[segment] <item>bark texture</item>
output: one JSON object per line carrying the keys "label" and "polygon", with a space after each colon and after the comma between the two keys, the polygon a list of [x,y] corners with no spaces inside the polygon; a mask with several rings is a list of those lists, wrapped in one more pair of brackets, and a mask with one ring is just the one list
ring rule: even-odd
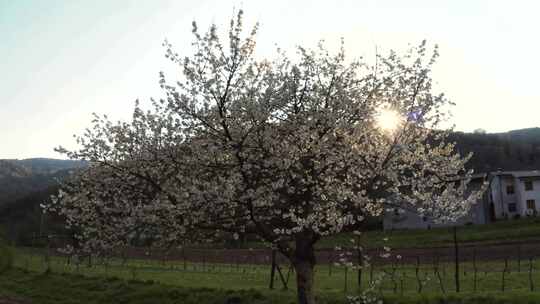
{"label": "bark texture", "polygon": [[296,273],[297,286],[298,304],[315,304],[314,285],[314,267],[316,262],[314,253],[313,242],[306,240],[297,240],[296,245],[295,254],[293,262]]}

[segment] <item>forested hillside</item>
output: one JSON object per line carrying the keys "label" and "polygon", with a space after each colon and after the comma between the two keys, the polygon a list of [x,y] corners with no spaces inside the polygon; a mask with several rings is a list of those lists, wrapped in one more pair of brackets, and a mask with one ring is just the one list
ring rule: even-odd
{"label": "forested hillside", "polygon": [[22,242],[28,239],[35,233],[51,231],[61,229],[62,224],[43,217],[39,205],[49,199],[50,195],[56,193],[58,186],[58,182],[69,176],[70,172],[85,165],[86,163],[63,160],[36,158],[37,159],[9,160],[0,160],[0,229],[4,230],[9,239],[13,241]]}
{"label": "forested hillside", "polygon": [[22,160],[0,160],[0,206],[24,197],[33,192],[40,191],[49,187],[56,185],[58,180],[65,178],[69,174],[70,170],[84,166],[84,163],[66,160],[44,159],[26,159]]}
{"label": "forested hillside", "polygon": [[540,128],[531,128],[527,129],[516,130],[504,133],[493,133],[489,134],[479,133],[465,133],[457,132],[452,135],[452,139],[456,141],[459,152],[463,155],[473,151],[473,156],[468,165],[477,172],[487,172],[499,170],[529,170],[540,169]]}

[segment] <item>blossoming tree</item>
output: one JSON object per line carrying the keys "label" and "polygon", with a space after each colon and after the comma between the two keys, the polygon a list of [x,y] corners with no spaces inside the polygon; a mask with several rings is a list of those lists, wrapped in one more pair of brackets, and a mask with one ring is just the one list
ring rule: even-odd
{"label": "blossoming tree", "polygon": [[456,154],[454,144],[445,142],[448,131],[439,130],[448,101],[444,96],[432,93],[431,67],[438,54],[436,49],[428,53],[424,42],[401,56],[393,52],[386,56],[378,55],[375,63],[346,59],[344,48],[332,55],[321,43],[314,51],[300,47],[294,60],[279,50],[274,60],[260,60],[254,55],[257,26],[245,36],[242,30],[242,11],[231,21],[227,43],[222,43],[214,25],[204,34],[193,24],[194,54],[181,58],[166,41],[166,55],[182,72],[179,82],[170,83],[161,72],[160,84],[166,93],[166,98],[152,101],[150,110],[143,111],[137,103],[132,121],[113,123],[104,117],[96,117],[91,128],[78,138],[79,150],[57,149],[71,158],[89,160],[91,165],[74,176],[45,209],[63,214],[86,250],[106,252],[125,244],[136,234],[151,236],[155,244],[165,246],[196,238],[205,239],[229,233],[234,236],[250,233],[271,244],[290,260],[296,271],[299,303],[314,303],[314,245],[323,237],[354,230],[366,216],[380,215],[386,208],[411,208],[445,221],[466,214],[470,205],[479,197],[477,191],[466,196],[466,183],[453,183],[456,178],[467,178],[471,173],[463,168],[468,158]]}

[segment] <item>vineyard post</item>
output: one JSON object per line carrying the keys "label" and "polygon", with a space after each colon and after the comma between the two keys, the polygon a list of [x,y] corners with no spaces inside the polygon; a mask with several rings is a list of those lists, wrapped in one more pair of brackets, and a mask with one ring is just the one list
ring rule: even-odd
{"label": "vineyard post", "polygon": [[438,273],[439,263],[439,255],[437,250],[435,253],[435,255],[433,261],[433,267],[434,273],[435,275],[437,271]]}
{"label": "vineyard post", "polygon": [[165,267],[166,267],[168,252],[165,252],[162,256],[162,266]]}
{"label": "vineyard post", "polygon": [[333,251],[329,251],[329,276],[332,276],[333,259]]}
{"label": "vineyard post", "polygon": [[88,254],[88,258],[87,262],[88,260],[87,264],[87,267],[90,268],[92,267],[92,253],[90,253]]}
{"label": "vineyard post", "polygon": [[519,244],[517,249],[518,251],[518,273],[521,272],[521,244]]}
{"label": "vineyard post", "polygon": [[421,293],[422,291],[422,284],[419,272],[420,272],[420,257],[418,256],[417,255],[416,260],[415,275],[417,280],[418,288],[418,293]]}
{"label": "vineyard post", "polygon": [[391,279],[394,285],[393,291],[395,295],[397,293],[398,285],[396,280],[395,279],[395,275],[397,268],[395,260],[393,263],[392,261],[392,266]]}
{"label": "vineyard post", "polygon": [[442,274],[445,279],[446,277],[446,264],[448,263],[444,262],[442,264]]}
{"label": "vineyard post", "polygon": [[344,273],[344,292],[347,293],[348,289],[348,268],[345,264]]}
{"label": "vineyard post", "polygon": [[402,297],[404,293],[404,286],[403,271],[400,276],[400,291]]}
{"label": "vineyard post", "polygon": [[442,293],[445,294],[445,290],[442,279],[439,269],[440,265],[439,259],[439,255],[437,254],[436,258],[436,262],[434,264],[434,273],[437,277],[439,282]]}
{"label": "vineyard post", "polygon": [[104,259],[104,264],[105,276],[108,277],[109,260],[107,258],[105,261]]}
{"label": "vineyard post", "polygon": [[127,264],[127,259],[126,248],[123,248],[122,251],[121,255],[122,257],[122,265],[121,265],[122,267],[125,266],[126,262]]}
{"label": "vineyard post", "polygon": [[271,265],[270,282],[269,289],[273,289],[274,287],[274,279],[275,275],[276,261],[275,262],[276,256],[276,250],[274,249],[272,249],[271,260]]}
{"label": "vineyard post", "polygon": [[203,251],[202,256],[202,272],[205,272],[206,266],[206,253],[203,249],[202,253]]}
{"label": "vineyard post", "polygon": [[458,248],[457,231],[457,226],[454,226],[453,229],[454,250],[455,260],[455,284],[456,292],[459,293],[460,291],[460,281],[459,274],[460,276],[459,265],[459,252]]}
{"label": "vineyard post", "polygon": [[370,265],[370,272],[369,276],[370,284],[374,283],[373,282],[373,276],[374,266],[374,262],[373,258],[370,262],[369,267]]}
{"label": "vineyard post", "polygon": [[216,260],[216,253],[217,252],[213,251],[214,258],[213,259],[213,263],[211,260],[210,264],[211,262],[210,266],[211,264],[211,270],[212,272],[216,272],[216,265],[217,267]]}
{"label": "vineyard post", "polygon": [[183,268],[185,272],[187,269],[187,263],[185,249],[185,243],[183,247],[182,245],[182,252],[183,264]]}
{"label": "vineyard post", "polygon": [[534,291],[534,287],[532,278],[533,264],[533,257],[530,257],[529,260],[529,279],[530,291]]}
{"label": "vineyard post", "polygon": [[45,258],[46,266],[46,271],[47,273],[51,271],[50,260],[50,239],[48,235],[47,235],[46,239],[47,241],[46,254]]}
{"label": "vineyard post", "polygon": [[358,284],[358,288],[361,292],[362,288],[362,273],[364,261],[363,260],[363,251],[361,245],[361,235],[357,236],[357,245],[358,265],[358,272],[357,276]]}
{"label": "vineyard post", "polygon": [[505,258],[504,263],[504,268],[502,272],[502,283],[501,288],[502,292],[505,292],[505,275],[508,270],[508,258]]}
{"label": "vineyard post", "polygon": [[473,250],[473,264],[474,278],[473,289],[476,294],[477,288],[477,273],[478,271],[476,261],[476,246]]}

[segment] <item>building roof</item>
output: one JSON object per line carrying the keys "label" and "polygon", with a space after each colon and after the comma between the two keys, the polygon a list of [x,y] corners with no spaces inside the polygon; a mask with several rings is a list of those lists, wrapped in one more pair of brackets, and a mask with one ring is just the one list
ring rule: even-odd
{"label": "building roof", "polygon": [[540,170],[527,170],[523,171],[498,171],[492,172],[489,174],[496,176],[512,176],[516,178],[517,178],[540,177]]}

